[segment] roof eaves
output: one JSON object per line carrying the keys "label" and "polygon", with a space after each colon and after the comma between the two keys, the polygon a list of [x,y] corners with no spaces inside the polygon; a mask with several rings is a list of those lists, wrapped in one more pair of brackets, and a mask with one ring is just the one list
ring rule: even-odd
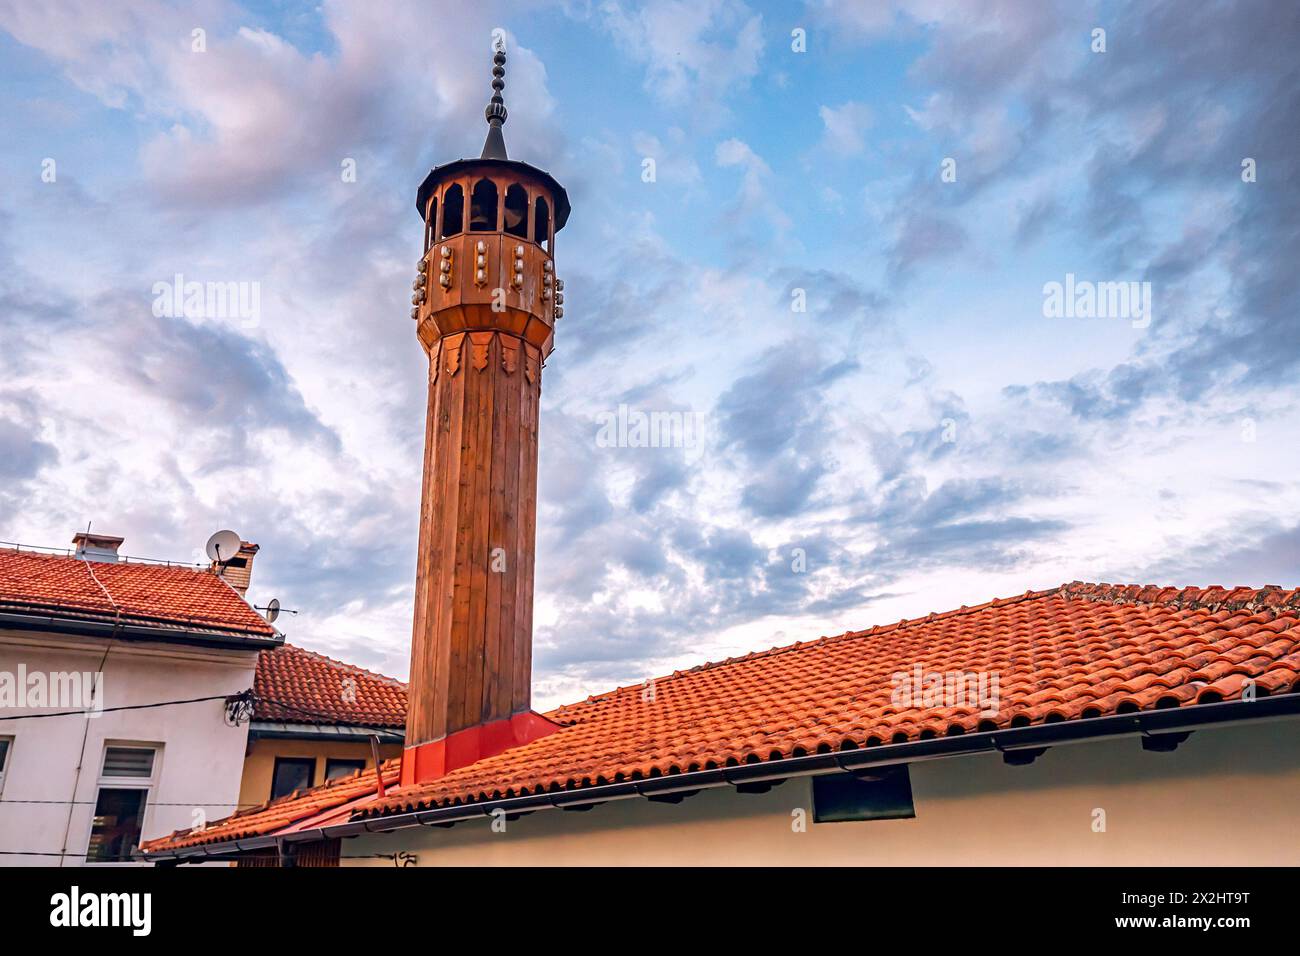
{"label": "roof eaves", "polygon": [[240,649],[265,649],[281,646],[284,636],[274,629],[269,633],[249,630],[221,628],[213,625],[190,622],[154,620],[125,616],[119,619],[111,615],[79,614],[65,614],[53,609],[33,605],[5,602],[0,604],[0,626],[20,630],[75,634],[84,636],[107,637]]}
{"label": "roof eaves", "polygon": [[286,739],[319,739],[323,738],[346,739],[367,738],[373,734],[392,742],[401,742],[404,738],[404,733],[400,728],[360,724],[332,723],[308,723],[290,722],[262,719],[254,719],[249,726],[250,736]]}

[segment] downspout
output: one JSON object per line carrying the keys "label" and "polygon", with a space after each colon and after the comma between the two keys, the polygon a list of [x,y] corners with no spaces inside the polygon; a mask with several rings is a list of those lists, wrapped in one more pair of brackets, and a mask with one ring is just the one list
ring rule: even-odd
{"label": "downspout", "polygon": [[[63,868],[68,852],[71,824],[75,811],[79,783],[83,768],[91,718],[86,717],[78,764],[74,773],[74,780],[67,819],[65,823],[65,834],[59,860],[59,868]],[[83,561],[90,577],[104,594],[114,609],[114,624],[99,665],[91,699],[95,700],[100,688],[98,677],[102,676],[106,661],[121,625],[121,611],[108,590],[93,572],[89,560],[83,557]]]}
{"label": "downspout", "polygon": [[[67,819],[65,825],[65,834],[58,867],[62,868],[67,855],[71,824],[75,810],[80,778],[83,769],[90,724],[90,718],[86,716],[78,764],[74,773],[74,780]],[[98,675],[102,675],[107,658],[111,650],[113,637],[108,642],[98,668]],[[100,689],[97,676],[92,695],[93,701]]]}
{"label": "downspout", "polygon": [[379,745],[379,738],[377,734],[371,734],[369,740],[376,773],[377,798],[382,800],[385,796],[385,790]]}

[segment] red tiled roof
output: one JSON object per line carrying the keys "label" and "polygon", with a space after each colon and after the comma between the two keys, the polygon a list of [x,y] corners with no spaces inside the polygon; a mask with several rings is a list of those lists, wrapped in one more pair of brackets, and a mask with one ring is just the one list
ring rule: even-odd
{"label": "red tiled roof", "polygon": [[123,561],[117,563],[86,561],[70,556],[40,554],[21,550],[1,550],[0,555],[0,610],[76,620],[117,621],[128,625],[162,627],[262,638],[273,638],[277,632],[226,583],[206,570]]}
{"label": "red tiled roof", "polygon": [[[334,812],[377,793],[375,771],[371,769],[356,772],[305,791],[296,791],[262,806],[244,811],[183,837],[173,836],[145,842],[141,848],[146,852],[156,851],[167,845],[173,846],[220,842],[270,833],[292,828],[297,829],[319,817],[333,820]],[[383,762],[384,782],[387,787],[395,786],[400,776],[400,760],[395,759]]]}
{"label": "red tiled roof", "polygon": [[406,728],[407,686],[398,680],[374,673],[286,643],[281,647],[262,651],[259,656],[254,686],[256,696],[255,719],[314,724],[322,723],[384,728]]}
{"label": "red tiled roof", "polygon": [[[1238,698],[1245,680],[1253,678],[1258,696],[1300,692],[1300,589],[1166,589],[1078,584],[761,652],[655,679],[653,700],[642,684],[618,689],[548,713],[564,729],[421,785],[398,789],[351,809],[351,817],[371,816],[810,754],[919,740],[925,737],[1057,721],[1086,720],[1134,710],[1189,706]],[[891,702],[892,676],[920,665],[926,673],[959,671],[998,674],[1000,703],[996,715],[984,716],[974,707],[897,707]],[[344,793],[320,788],[298,798],[240,814],[199,832],[153,842],[152,851],[272,833]]]}

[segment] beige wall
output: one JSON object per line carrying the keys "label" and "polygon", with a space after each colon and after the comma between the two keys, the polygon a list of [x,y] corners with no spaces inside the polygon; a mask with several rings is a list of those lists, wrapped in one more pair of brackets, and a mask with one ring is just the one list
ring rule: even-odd
{"label": "beige wall", "polygon": [[[419,865],[741,864],[812,865],[1028,864],[1055,865],[1300,864],[1300,722],[1295,719],[1197,732],[1174,753],[1143,752],[1138,738],[1057,747],[1027,767],[1009,767],[996,755],[953,758],[912,765],[911,773],[916,819],[822,824],[811,824],[811,782],[794,778],[764,795],[740,795],[730,789],[708,790],[675,806],[637,799],[610,802],[583,813],[544,810],[507,824],[506,833],[492,833],[487,818],[446,829],[420,827],[344,840],[343,857],[401,850],[417,853]],[[806,833],[792,832],[791,812],[798,807],[810,811]],[[1106,810],[1106,832],[1092,831],[1094,807]],[[384,861],[343,859],[344,865],[393,865]]]}
{"label": "beige wall", "polygon": [[[367,769],[373,769],[369,739],[364,738],[357,742],[297,739],[260,738],[250,742],[244,764],[239,798],[241,806],[255,806],[267,802],[270,798],[275,757],[316,758],[315,781],[317,785],[324,782],[327,758],[365,759]],[[389,744],[380,746],[381,759],[399,756],[402,750],[400,745]]]}

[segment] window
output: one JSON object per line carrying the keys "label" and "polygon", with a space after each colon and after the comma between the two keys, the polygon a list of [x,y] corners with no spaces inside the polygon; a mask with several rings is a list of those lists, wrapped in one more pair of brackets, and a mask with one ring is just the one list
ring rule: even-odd
{"label": "window", "polygon": [[315,758],[293,758],[277,757],[274,764],[271,796],[272,800],[298,790],[310,788],[314,784]]}
{"label": "window", "polygon": [[153,764],[155,752],[153,748],[121,747],[106,747],[102,776],[118,778],[152,778]]}
{"label": "window", "polygon": [[102,788],[98,792],[92,831],[87,854],[87,862],[125,862],[131,860],[131,852],[139,845],[148,793],[148,789]]}
{"label": "window", "polygon": [[462,187],[458,184],[454,184],[447,189],[443,198],[443,214],[442,237],[447,238],[463,232],[463,209],[464,203]]}
{"label": "window", "polygon": [[105,749],[90,836],[86,853],[87,863],[129,862],[141,839],[149,795],[154,784],[158,749],[151,746],[106,745]]}
{"label": "window", "polygon": [[547,252],[551,252],[550,237],[550,219],[549,206],[545,198],[539,197],[536,202],[535,207],[534,241],[543,247]]}
{"label": "window", "polygon": [[504,232],[522,238],[528,238],[528,199],[526,190],[518,184],[513,184],[506,190],[504,205]]}
{"label": "window", "polygon": [[498,230],[498,190],[496,184],[490,180],[484,179],[476,183],[471,194],[471,211],[470,232],[490,232]]}
{"label": "window", "polygon": [[428,216],[426,224],[424,251],[427,252],[433,244],[436,236],[436,226],[438,203],[436,195],[430,202],[428,209]]}
{"label": "window", "polygon": [[367,763],[362,759],[352,759],[330,758],[326,761],[325,780],[328,781],[347,776],[365,769]]}
{"label": "window", "polygon": [[861,771],[861,775],[837,774],[813,777],[814,821],[818,823],[913,818],[915,813],[907,764]]}
{"label": "window", "polygon": [[4,782],[7,765],[7,759],[11,746],[13,737],[0,737],[0,792],[3,791]]}

